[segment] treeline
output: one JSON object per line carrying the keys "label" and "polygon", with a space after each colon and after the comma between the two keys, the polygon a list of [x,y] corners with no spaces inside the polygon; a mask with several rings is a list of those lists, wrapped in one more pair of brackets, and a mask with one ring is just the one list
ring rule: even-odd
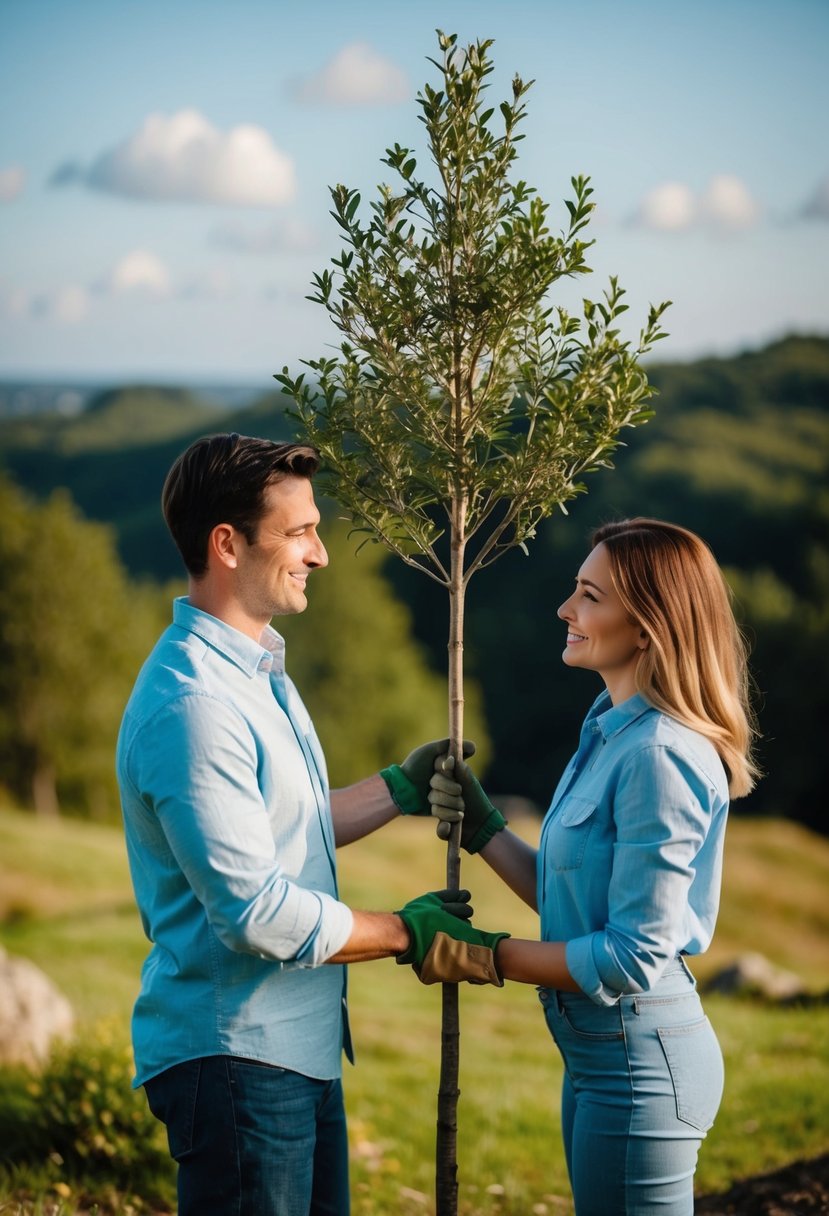
{"label": "treeline", "polygon": [[[767,775],[752,796],[735,809],[792,816],[824,832],[829,766],[823,738],[829,715],[829,489],[829,339],[793,338],[736,358],[650,368],[659,393],[651,423],[632,432],[612,471],[595,474],[569,513],[542,525],[528,557],[515,552],[471,583],[466,648],[473,703],[479,691],[492,750],[485,777],[492,792],[526,796],[543,807],[574,744],[581,715],[600,687],[596,677],[562,668],[563,627],[555,615],[582,560],[592,527],[609,518],[642,513],[671,519],[702,533],[726,568],[752,648],[761,731],[760,758]],[[100,709],[96,727],[75,722],[78,752],[105,753],[112,742],[106,726],[161,620],[167,618],[169,595],[156,585],[179,575],[179,561],[162,523],[157,503],[163,478],[176,453],[199,433],[229,429],[284,439],[293,434],[278,394],[267,394],[251,408],[226,416],[185,392],[125,388],[100,397],[78,418],[32,417],[0,423],[0,464],[28,501],[8,484],[3,493],[19,499],[21,513],[36,519],[38,511],[75,511],[71,533],[42,563],[52,571],[56,611],[48,610],[49,629],[78,637],[79,622],[71,615],[68,574],[87,526],[77,512],[111,527],[109,560],[117,564],[136,627],[130,633],[135,645],[109,709]],[[289,662],[319,724],[335,782],[352,780],[445,720],[446,603],[442,591],[367,545],[356,558],[342,528],[329,527],[333,563],[311,584],[311,609],[301,618],[282,623],[290,645]],[[0,683],[5,691],[20,678],[7,639],[36,631],[46,609],[42,599],[28,600],[8,582],[0,596]],[[78,560],[80,615],[102,613],[107,580]],[[30,744],[0,742],[0,783],[21,791],[29,778],[9,775]],[[77,794],[75,773],[73,802],[101,805],[112,795]],[[483,740],[482,718],[474,713],[466,732]],[[26,717],[16,710],[3,713],[2,740],[10,739],[7,721]],[[55,487],[64,487],[70,499],[48,499]],[[43,517],[34,529],[55,530],[54,520]],[[85,729],[97,735],[86,747],[80,741]]]}

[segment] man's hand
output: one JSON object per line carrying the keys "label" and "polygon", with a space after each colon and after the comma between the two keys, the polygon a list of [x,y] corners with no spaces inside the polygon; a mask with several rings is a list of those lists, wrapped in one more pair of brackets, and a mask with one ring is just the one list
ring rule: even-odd
{"label": "man's hand", "polygon": [[[425,816],[432,813],[429,797],[431,779],[434,772],[437,758],[447,753],[450,742],[448,738],[421,745],[410,753],[400,765],[393,765],[381,771],[380,775],[386,783],[393,800],[403,814]],[[469,741],[463,741],[464,758],[475,754],[475,744]]]}
{"label": "man's hand", "polygon": [[497,832],[502,831],[508,822],[489,800],[469,766],[449,755],[439,755],[434,762],[434,772],[430,782],[429,800],[432,814],[442,822],[438,826],[438,835],[447,839],[452,825],[461,820],[461,846],[471,854],[479,852]]}
{"label": "man's hand", "polygon": [[407,926],[411,939],[409,949],[396,957],[399,964],[411,963],[422,983],[429,984],[442,982],[455,983],[463,980],[477,984],[491,983],[497,986],[504,986],[496,965],[495,952],[498,944],[508,933],[487,933],[476,929],[467,921],[472,914],[468,892],[447,890],[424,895],[413,900],[397,913]]}

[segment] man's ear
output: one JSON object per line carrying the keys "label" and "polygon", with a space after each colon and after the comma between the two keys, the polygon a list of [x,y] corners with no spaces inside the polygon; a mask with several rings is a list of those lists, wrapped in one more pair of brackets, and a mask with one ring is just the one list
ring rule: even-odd
{"label": "man's ear", "polygon": [[236,569],[238,562],[238,551],[240,539],[240,535],[231,524],[221,523],[213,528],[208,539],[208,565],[211,557],[226,569]]}

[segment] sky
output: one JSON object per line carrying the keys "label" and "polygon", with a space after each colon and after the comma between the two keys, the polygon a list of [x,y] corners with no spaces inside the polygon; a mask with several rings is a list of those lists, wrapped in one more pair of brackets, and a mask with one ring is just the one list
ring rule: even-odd
{"label": "sky", "polygon": [[788,333],[829,333],[829,0],[349,0],[0,0],[0,378],[236,383],[271,388],[271,374],[336,346],[338,334],[323,307],[307,301],[312,279],[342,249],[327,190],[340,182],[360,190],[366,203],[393,173],[380,160],[395,141],[427,159],[415,96],[425,83],[438,84],[436,27],[457,34],[462,43],[494,38],[493,103],[509,98],[513,74],[533,80],[517,171],[550,205],[551,227],[565,228],[571,176],[589,174],[597,207],[590,229],[592,277],[556,287],[550,300],[572,306],[586,293],[595,299],[617,274],[631,304],[626,335],[636,338],[650,302],[672,299],[659,358],[672,361],[751,350]]}

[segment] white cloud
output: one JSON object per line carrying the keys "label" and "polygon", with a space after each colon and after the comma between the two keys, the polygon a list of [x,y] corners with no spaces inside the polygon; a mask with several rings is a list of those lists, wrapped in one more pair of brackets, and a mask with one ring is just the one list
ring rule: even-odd
{"label": "white cloud", "polygon": [[141,291],[157,296],[167,295],[170,290],[170,277],[166,265],[154,254],[145,250],[133,250],[118,261],[104,283],[104,289],[118,295],[135,291]]}
{"label": "white cloud", "polygon": [[52,320],[65,325],[75,325],[86,317],[89,305],[88,292],[82,287],[74,285],[66,285],[32,295],[27,302],[27,311],[34,317]]}
{"label": "white cloud", "polygon": [[228,223],[217,226],[210,232],[209,239],[211,244],[239,253],[258,255],[282,252],[303,253],[314,251],[320,246],[316,231],[306,222],[298,219],[286,219],[262,226],[252,227],[237,223]]}
{"label": "white cloud", "polygon": [[675,231],[687,228],[693,223],[696,211],[694,197],[690,189],[682,183],[668,182],[653,189],[642,200],[636,219],[638,223],[645,227],[666,231]]}
{"label": "white cloud", "polygon": [[405,72],[393,62],[380,54],[366,42],[354,42],[345,46],[330,59],[321,70],[301,81],[294,92],[301,102],[341,105],[373,105],[396,104],[409,99],[409,84]]}
{"label": "white cloud", "polygon": [[20,287],[8,284],[0,280],[0,315],[15,318],[22,317],[30,313],[30,300],[28,294]]}
{"label": "white cloud", "polygon": [[123,256],[93,289],[100,295],[118,296],[139,295],[146,299],[161,300],[165,299],[202,300],[226,299],[237,292],[238,286],[224,270],[217,268],[201,270],[177,277],[172,274],[163,260],[148,250],[136,249]]}
{"label": "white cloud", "polygon": [[804,206],[801,213],[804,218],[824,220],[829,220],[829,176],[818,183],[813,195]]}
{"label": "white cloud", "polygon": [[751,226],[759,217],[760,209],[742,180],[735,175],[721,174],[713,177],[701,194],[697,195],[684,182],[664,182],[645,195],[632,220],[635,225],[659,231],[678,232],[701,226],[720,232],[733,231]]}
{"label": "white cloud", "polygon": [[700,211],[701,217],[719,227],[733,230],[751,226],[759,216],[759,208],[744,183],[736,176],[723,174],[712,178],[700,200]]}
{"label": "white cloud", "polygon": [[86,290],[79,286],[70,285],[58,289],[54,294],[53,301],[53,313],[57,320],[66,324],[75,324],[81,321],[87,314],[89,302]]}
{"label": "white cloud", "polygon": [[270,206],[287,202],[296,192],[293,161],[276,147],[263,127],[243,124],[222,133],[195,109],[185,109],[169,116],[157,112],[148,116],[141,128],[116,147],[106,151],[85,172],[73,164],[61,166],[52,177],[52,184],[60,185],[79,179],[88,185],[101,190],[140,199],[160,201],[206,202],[243,206]]}
{"label": "white cloud", "polygon": [[0,202],[10,202],[17,198],[22,192],[25,186],[26,176],[25,170],[20,165],[11,165],[0,169]]}

